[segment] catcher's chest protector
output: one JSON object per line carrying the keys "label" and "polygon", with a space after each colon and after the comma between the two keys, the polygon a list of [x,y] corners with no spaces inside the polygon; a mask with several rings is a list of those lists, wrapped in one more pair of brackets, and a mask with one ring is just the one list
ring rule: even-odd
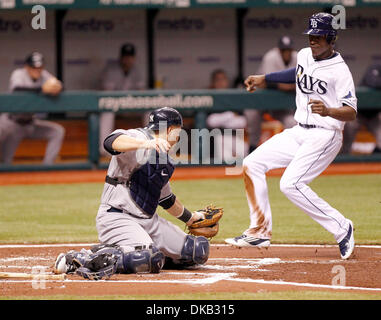
{"label": "catcher's chest protector", "polygon": [[147,214],[152,216],[155,212],[159,201],[162,188],[167,184],[174,171],[174,166],[171,162],[170,157],[166,154],[160,154],[156,152],[155,156],[156,162],[151,159],[132,174],[128,184],[131,197],[140,208]]}

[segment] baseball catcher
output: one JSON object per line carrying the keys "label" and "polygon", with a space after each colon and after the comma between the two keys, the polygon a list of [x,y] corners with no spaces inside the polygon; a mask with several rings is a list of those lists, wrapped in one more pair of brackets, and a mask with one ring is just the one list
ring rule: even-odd
{"label": "baseball catcher", "polygon": [[[163,253],[151,246],[147,249],[142,249],[138,248],[130,252],[125,252],[122,247],[114,244],[100,244],[92,246],[90,250],[82,249],[78,252],[72,250],[65,254],[63,252],[57,257],[54,268],[54,273],[78,274],[86,279],[95,280],[99,280],[105,278],[109,278],[116,273],[159,273],[166,261],[169,267],[179,268],[179,266],[169,259],[164,257]],[[194,236],[201,236],[210,239],[218,233],[219,229],[219,221],[223,215],[223,209],[210,205],[203,209],[196,211],[201,218],[187,225],[188,233]]]}
{"label": "baseball catcher", "polygon": [[[100,245],[90,250],[83,249],[79,252],[72,251],[58,256],[55,265],[55,271],[59,273],[75,273],[90,279],[101,279],[116,273],[158,273],[165,266],[174,266],[178,269],[205,264],[209,256],[209,239],[218,233],[218,221],[222,215],[222,209],[210,206],[205,209],[192,212],[185,207],[171,190],[169,181],[175,169],[173,161],[168,154],[169,149],[178,142],[183,122],[181,114],[177,110],[170,108],[160,108],[150,113],[148,127],[127,130],[119,129],[110,134],[104,141],[104,147],[112,156],[108,169],[100,205],[96,219],[96,224]],[[158,205],[170,214],[185,223],[189,230],[190,235],[156,213]]]}

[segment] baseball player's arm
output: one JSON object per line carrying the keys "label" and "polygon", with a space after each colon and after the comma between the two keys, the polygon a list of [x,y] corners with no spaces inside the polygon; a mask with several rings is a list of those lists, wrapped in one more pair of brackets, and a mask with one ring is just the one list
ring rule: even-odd
{"label": "baseball player's arm", "polygon": [[308,104],[312,107],[311,108],[312,113],[314,113],[318,114],[323,117],[324,117],[328,116],[340,121],[352,121],[356,119],[356,111],[354,108],[347,105],[343,105],[342,107],[336,108],[330,108],[326,107],[324,103],[322,101],[318,100],[311,99]]}
{"label": "baseball player's arm", "polygon": [[9,92],[22,91],[26,91],[39,92],[41,91],[41,87],[35,88],[26,87],[23,80],[24,78],[22,74],[18,68],[17,70],[13,71],[10,78],[9,83]]}
{"label": "baseball player's arm", "polygon": [[184,206],[178,199],[176,199],[171,207],[167,208],[166,211],[173,216],[186,223],[186,225],[190,225],[195,221],[202,220],[200,219],[205,219],[205,217],[201,212],[197,211],[191,212],[187,209]]}
{"label": "baseball player's arm", "polygon": [[170,148],[170,144],[165,139],[157,138],[150,140],[139,139],[131,137],[125,134],[115,134],[110,136],[105,140],[104,144],[110,146],[113,151],[120,152],[124,152],[141,149],[155,149],[159,152],[168,152]]}
{"label": "baseball player's arm", "polygon": [[291,84],[295,83],[296,72],[296,68],[291,68],[278,72],[271,73],[264,75],[254,75],[250,76],[246,79],[244,83],[246,87],[246,90],[250,92],[254,92],[258,87],[262,87],[268,83],[282,83]]}

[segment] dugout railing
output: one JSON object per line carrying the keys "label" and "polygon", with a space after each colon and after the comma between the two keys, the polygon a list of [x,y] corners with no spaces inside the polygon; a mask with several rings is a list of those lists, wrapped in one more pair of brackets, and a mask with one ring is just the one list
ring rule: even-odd
{"label": "dugout railing", "polygon": [[[266,110],[276,110],[295,105],[295,95],[291,93],[286,93],[273,90],[261,90],[252,95],[240,89],[230,89],[228,90],[158,90],[113,92],[101,91],[72,91],[64,92],[58,97],[48,97],[41,94],[25,93],[4,94],[0,95],[0,113],[12,112],[53,113],[81,112],[86,114],[88,125],[88,156],[87,161],[51,165],[51,166],[31,164],[0,165],[0,171],[17,171],[75,169],[105,168],[107,164],[100,162],[99,149],[99,113],[109,111],[119,113],[138,112],[142,113],[159,107],[170,106],[178,109],[183,113],[194,118],[194,127],[199,129],[206,128],[206,118],[209,113],[227,111],[225,110],[240,111],[251,108]],[[358,110],[373,109],[381,109],[381,91],[357,87]],[[338,155],[334,162],[376,162],[381,161],[381,155],[377,154],[367,155]],[[201,138],[198,145],[201,151],[203,142]],[[200,163],[204,163],[201,158],[204,154],[200,152]]]}

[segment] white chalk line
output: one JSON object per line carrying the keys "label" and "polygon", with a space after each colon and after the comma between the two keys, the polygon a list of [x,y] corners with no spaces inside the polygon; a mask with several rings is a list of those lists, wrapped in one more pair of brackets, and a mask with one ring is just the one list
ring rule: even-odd
{"label": "white chalk line", "polygon": [[[227,281],[264,284],[271,285],[282,285],[340,290],[352,290],[375,291],[381,291],[381,288],[354,287],[352,286],[338,286],[308,283],[288,282],[276,280],[271,280],[244,278],[235,278],[236,273],[225,273],[212,273],[206,274],[198,273],[198,275],[205,275],[205,279],[174,279],[160,280],[156,279],[136,280],[101,280],[97,281],[89,280],[74,280],[68,279],[58,282],[69,283],[82,283],[86,282],[91,283],[155,283],[199,285],[213,284],[222,280]],[[254,263],[254,265],[248,266],[233,265],[229,267],[216,265],[205,265],[200,268],[205,269],[224,270],[236,268],[245,268],[254,269],[262,265],[267,265],[279,263],[292,263],[295,261],[283,261],[278,258],[265,258],[261,259],[245,258],[229,258],[228,261],[240,261],[248,263]],[[88,243],[62,243],[60,244],[32,244],[0,245],[0,248],[38,248],[61,247],[86,247],[96,244]],[[271,247],[316,247],[320,248],[333,247],[337,247],[337,245],[287,244],[275,244]],[[13,261],[33,259],[50,260],[42,257],[21,257],[19,258],[10,258],[1,260]],[[36,280],[9,280],[5,279],[0,281],[6,283],[32,283]],[[357,245],[357,247],[372,248],[381,248],[381,245]],[[225,244],[211,244],[211,246],[218,247],[225,247],[231,245]],[[215,261],[226,260],[225,258],[212,258],[208,261]],[[189,275],[185,273],[166,272],[165,274],[171,275],[172,274]],[[313,261],[305,261],[301,260],[297,263],[310,263]],[[57,282],[57,280],[43,280],[46,282]],[[257,269],[257,271],[266,271],[268,270]],[[334,259],[328,262],[337,262]],[[188,274],[193,276],[194,273]]]}
{"label": "white chalk line", "polygon": [[[15,248],[48,248],[53,247],[51,248],[58,247],[89,247],[93,245],[100,244],[98,243],[59,243],[57,244],[6,244],[0,245],[0,249]],[[337,248],[339,245],[325,244],[285,244],[271,244],[270,248],[273,247],[296,247],[307,248]],[[381,245],[357,245],[356,243],[356,247],[362,248],[366,248],[381,249]],[[220,244],[211,244],[212,247],[233,247],[232,245],[226,244]]]}
{"label": "white chalk line", "polygon": [[[249,283],[254,283],[268,285],[281,285],[316,288],[339,290],[381,291],[381,288],[374,288],[347,286],[338,286],[318,284],[293,282],[288,282],[280,280],[271,280],[244,278],[236,278],[237,272],[228,272],[218,273],[220,272],[209,273],[195,272],[197,273],[177,272],[163,272],[162,275],[171,275],[190,276],[193,278],[187,279],[148,279],[140,280],[136,279],[122,280],[101,280],[97,281],[89,280],[75,280],[69,279],[63,280],[44,280],[44,282],[51,283],[59,282],[66,283],[134,283],[181,284],[194,286],[195,285],[208,285],[216,283],[220,281],[231,281]],[[199,270],[226,270],[242,268],[250,268],[257,271],[269,271],[264,269],[255,269],[261,266],[283,263],[290,263],[277,258],[264,258],[260,259],[246,258],[233,258],[228,260],[233,263],[238,262],[251,263],[255,264],[250,266],[244,265],[232,265],[227,267],[219,265],[209,265],[201,266]],[[0,281],[4,283],[33,283],[37,280],[9,280],[5,279]],[[220,261],[225,260],[224,258],[211,258],[210,261]],[[194,279],[195,276],[199,276],[204,278]],[[311,262],[309,261],[298,261],[301,262]],[[148,274],[145,276],[153,276]]]}
{"label": "white chalk line", "polygon": [[267,284],[278,285],[282,285],[299,286],[303,287],[322,288],[329,289],[350,290],[355,290],[376,291],[380,291],[381,293],[381,288],[371,288],[363,287],[345,286],[341,286],[327,285],[319,284],[303,283],[291,282],[272,280],[253,279],[247,278],[233,278],[228,280],[233,281],[249,283]]}
{"label": "white chalk line", "polygon": [[31,261],[39,260],[43,260],[48,261],[52,260],[49,258],[39,257],[23,256],[19,256],[21,257],[5,258],[0,258],[0,263],[5,262],[9,262],[24,261],[28,261],[33,260]]}
{"label": "white chalk line", "polygon": [[[280,285],[302,287],[316,288],[334,290],[347,290],[372,291],[381,292],[381,288],[353,287],[355,286],[339,286],[318,284],[306,283],[290,282],[274,280],[255,279],[245,278],[232,278],[236,273],[222,273],[220,274],[216,274],[212,277],[204,279],[194,280],[196,279],[182,280],[171,279],[165,280],[100,280],[96,281],[92,280],[72,280],[68,279],[60,281],[61,280],[43,280],[47,283],[54,283],[59,282],[63,283],[63,288],[67,282],[67,284],[72,283],[90,283],[94,284],[115,283],[119,284],[124,283],[148,283],[152,284],[156,283],[163,284],[186,284],[194,286],[195,285],[204,285],[213,284],[220,281],[228,281],[260,284],[267,285]],[[11,283],[33,283],[37,280],[0,280],[0,282]]]}

